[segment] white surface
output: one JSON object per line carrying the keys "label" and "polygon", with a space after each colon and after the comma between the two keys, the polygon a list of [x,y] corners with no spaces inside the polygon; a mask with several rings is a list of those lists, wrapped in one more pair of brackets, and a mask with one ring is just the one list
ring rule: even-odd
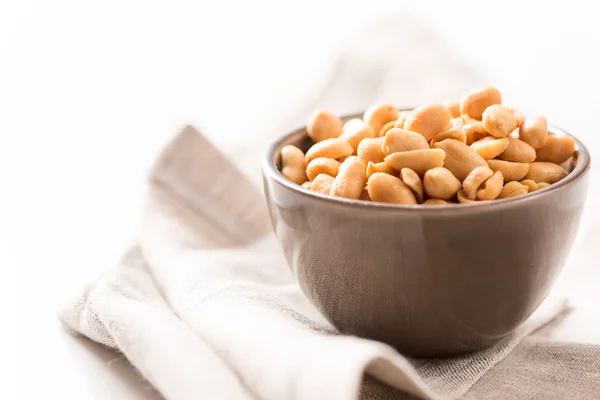
{"label": "white surface", "polygon": [[[0,220],[0,308],[4,317],[0,337],[6,347],[1,362],[8,387],[3,387],[2,398],[32,398],[125,399],[150,397],[148,389],[136,383],[135,373],[117,356],[97,345],[65,335],[54,316],[55,300],[63,289],[63,277],[89,276],[111,267],[136,228],[146,169],[165,140],[186,121],[214,135],[214,142],[225,148],[234,144],[236,135],[257,133],[275,105],[283,118],[297,103],[312,97],[341,42],[371,16],[390,9],[392,1],[374,2],[369,6],[320,1],[291,7],[282,3],[226,1],[215,4],[191,2],[108,1],[96,4],[65,0],[52,2],[34,1],[0,1],[0,172],[4,189]],[[410,5],[467,62],[486,72],[511,104],[551,116],[551,120],[580,136],[593,150],[600,149],[596,123],[599,110],[600,33],[593,4],[580,8],[577,2],[541,8],[529,2],[504,2],[489,9],[474,1]],[[599,276],[597,249],[589,265],[570,266],[561,282],[582,305],[564,324],[562,338],[591,341],[600,340],[599,330],[587,329],[598,325],[598,310],[590,306]],[[588,214],[587,226],[593,226],[594,214]],[[36,277],[22,286],[22,277]]]}

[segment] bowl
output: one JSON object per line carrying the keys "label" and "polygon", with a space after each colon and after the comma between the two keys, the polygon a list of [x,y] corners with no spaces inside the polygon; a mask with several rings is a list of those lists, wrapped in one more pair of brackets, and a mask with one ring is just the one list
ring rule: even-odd
{"label": "bowl", "polygon": [[[511,333],[532,314],[548,293],[567,258],[579,225],[587,190],[590,156],[584,145],[575,138],[577,149],[572,161],[572,170],[566,178],[544,189],[518,197],[488,202],[441,206],[397,205],[339,198],[312,192],[286,179],[278,170],[281,147],[292,144],[306,150],[312,143],[304,128],[289,133],[271,145],[262,164],[265,191],[274,231],[281,244],[287,261],[305,295],[340,332],[385,342],[404,354],[416,357],[453,356],[484,349]],[[563,130],[550,126],[548,131],[557,135],[568,135]],[[347,120],[363,115],[357,114],[343,118]]]}

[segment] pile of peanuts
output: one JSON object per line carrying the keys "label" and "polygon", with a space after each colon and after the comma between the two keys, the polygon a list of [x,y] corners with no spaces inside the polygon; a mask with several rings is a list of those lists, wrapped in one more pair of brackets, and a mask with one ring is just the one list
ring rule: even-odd
{"label": "pile of peanuts", "polygon": [[435,205],[478,202],[514,197],[544,188],[564,178],[568,173],[561,165],[575,153],[575,141],[571,137],[549,135],[546,118],[542,116],[524,117],[518,110],[501,105],[501,93],[495,87],[486,87],[470,93],[459,102],[423,105],[411,111],[400,111],[392,104],[377,104],[369,108],[361,119],[352,119],[344,123],[340,118],[326,111],[317,111],[311,116],[306,131],[314,143],[305,153],[297,147],[288,144],[281,150],[281,173],[291,181],[315,192],[353,199],[400,204],[414,204]]}

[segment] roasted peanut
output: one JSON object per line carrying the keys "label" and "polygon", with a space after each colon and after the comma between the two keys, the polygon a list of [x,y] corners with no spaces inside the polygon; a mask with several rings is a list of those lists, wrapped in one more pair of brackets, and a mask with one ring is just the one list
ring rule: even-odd
{"label": "roasted peanut", "polygon": [[404,126],[406,118],[410,113],[412,111],[403,110],[401,112],[400,110],[399,116],[396,122],[394,127],[404,129]]}
{"label": "roasted peanut", "polygon": [[505,184],[502,189],[498,197],[499,199],[514,197],[526,194],[528,193],[528,187],[516,181],[512,181]]}
{"label": "roasted peanut", "polygon": [[309,189],[310,191],[311,183],[310,181],[305,181],[307,182],[304,182],[301,186],[306,189]]}
{"label": "roasted peanut", "polygon": [[319,157],[314,159],[308,163],[306,170],[306,174],[311,182],[318,174],[326,174],[334,177],[337,175],[340,164],[340,162],[330,158]]}
{"label": "roasted peanut", "polygon": [[466,135],[466,145],[470,145],[479,140],[489,135],[486,130],[485,130],[481,121],[476,121],[463,125],[462,128]]}
{"label": "roasted peanut", "polygon": [[551,162],[557,164],[561,164],[570,158],[575,152],[575,141],[572,137],[566,136],[548,136],[545,144],[536,150],[537,154],[536,161],[542,161]]}
{"label": "roasted peanut", "polygon": [[325,174],[319,174],[310,184],[310,190],[324,194],[330,194],[331,188],[335,178]]}
{"label": "roasted peanut", "polygon": [[373,201],[400,204],[417,204],[416,198],[411,189],[398,178],[388,174],[382,173],[374,173],[369,179],[367,184],[369,196]]}
{"label": "roasted peanut", "polygon": [[517,122],[517,126],[519,127],[523,124],[524,120],[524,118],[523,114],[519,111],[515,109],[512,109],[513,112],[516,120]]}
{"label": "roasted peanut", "polygon": [[310,118],[307,127],[308,135],[316,142],[320,142],[327,139],[337,138],[342,132],[343,123],[340,118],[328,112],[321,110],[317,110]]}
{"label": "roasted peanut", "polygon": [[519,130],[519,138],[531,146],[536,149],[540,148],[544,146],[548,137],[547,122],[546,118],[542,116],[534,116],[525,118]]}
{"label": "roasted peanut", "polygon": [[424,137],[418,133],[398,128],[393,128],[388,131],[383,139],[382,146],[383,155],[388,155],[392,153],[399,152],[423,149],[428,149],[429,145]]}
{"label": "roasted peanut", "polygon": [[549,162],[534,162],[530,164],[528,172],[525,177],[525,179],[529,179],[535,181],[536,183],[545,182],[551,184],[559,181],[567,176],[567,172],[559,165]]}
{"label": "roasted peanut", "polygon": [[480,188],[477,193],[477,200],[482,201],[492,200],[496,199],[499,195],[503,187],[504,178],[501,171],[495,171],[492,177],[485,181]]}
{"label": "roasted peanut", "polygon": [[363,117],[364,122],[371,126],[375,135],[378,135],[384,125],[389,122],[397,120],[399,116],[399,111],[393,104],[387,103],[383,103],[374,105],[367,109]]}
{"label": "roasted peanut", "polygon": [[396,171],[384,162],[374,163],[370,161],[369,160],[366,170],[367,179],[368,178],[373,174],[376,173],[387,173],[391,175],[395,175]]}
{"label": "roasted peanut", "polygon": [[403,168],[400,175],[402,180],[406,185],[412,189],[414,193],[418,203],[422,203],[424,198],[423,193],[423,186],[422,182],[420,178],[416,172],[409,168]]}
{"label": "roasted peanut", "polygon": [[386,135],[387,132],[391,129],[395,127],[397,121],[391,121],[387,123],[381,128],[381,129],[378,135],[376,136],[381,137],[382,137]]}
{"label": "roasted peanut", "polygon": [[287,179],[299,185],[308,180],[305,172],[306,168],[306,163],[304,153],[298,147],[291,145],[285,145],[281,151],[281,163],[282,167],[281,172]]}
{"label": "roasted peanut", "polygon": [[465,190],[459,190],[457,193],[457,198],[459,202],[459,203],[463,204],[464,203],[475,203],[476,201],[469,199],[466,195],[464,191]]}
{"label": "roasted peanut", "polygon": [[331,195],[353,199],[359,199],[367,181],[364,165],[361,162],[357,157],[350,157],[340,165],[338,173],[332,184],[330,193]]}
{"label": "roasted peanut", "polygon": [[345,140],[337,138],[330,139],[326,139],[315,144],[306,152],[306,161],[309,162],[316,158],[322,157],[327,158],[338,159],[352,155],[353,149],[351,145]]}
{"label": "roasted peanut", "polygon": [[491,135],[495,137],[500,138],[508,136],[511,132],[517,128],[517,121],[513,110],[499,104],[492,105],[486,108],[482,116],[482,122],[485,130]]}
{"label": "roasted peanut", "polygon": [[479,166],[486,166],[486,160],[483,158],[467,145],[457,140],[451,139],[447,139],[445,140],[434,144],[435,148],[443,150],[446,154],[443,166],[451,172],[459,181],[463,181],[473,169]]}
{"label": "roasted peanut", "polygon": [[461,113],[469,116],[480,121],[484,112],[488,107],[497,104],[501,104],[501,100],[502,100],[500,92],[495,88],[490,86],[491,87],[482,88],[472,92],[465,97],[461,102]]}
{"label": "roasted peanut", "polygon": [[459,127],[454,127],[439,133],[432,138],[429,143],[432,147],[436,143],[448,139],[454,139],[466,144],[466,135],[464,131]]}
{"label": "roasted peanut", "polygon": [[461,188],[461,182],[447,169],[443,167],[438,167],[436,168],[432,168],[425,172],[423,180],[423,186],[428,197],[433,198],[448,200],[454,196]]}
{"label": "roasted peanut", "polygon": [[428,199],[422,203],[424,204],[422,205],[428,205],[432,206],[439,205],[445,205],[452,204],[447,201],[440,199]]}
{"label": "roasted peanut", "polygon": [[489,167],[494,171],[501,171],[504,177],[505,182],[515,181],[519,181],[523,179],[527,174],[529,170],[530,164],[526,163],[511,162],[507,161],[492,159],[494,160],[487,160]]}
{"label": "roasted peanut", "polygon": [[361,200],[367,201],[371,201],[371,199],[368,192],[368,188],[366,187],[365,187],[362,192],[360,197],[358,198]]}
{"label": "roasted peanut", "polygon": [[528,144],[521,140],[511,137],[507,137],[508,141],[508,145],[503,153],[502,152],[498,158],[501,160],[508,161],[527,163],[533,162],[536,158],[536,153],[535,149]]}
{"label": "roasted peanut", "polygon": [[452,118],[451,121],[452,126],[456,128],[460,128],[465,124],[463,118],[461,117],[457,117],[459,118]]}
{"label": "roasted peanut", "polygon": [[359,145],[362,140],[366,138],[372,138],[375,136],[371,127],[359,119],[352,119],[344,125],[342,133],[339,138],[347,141],[353,149],[355,153]]}
{"label": "roasted peanut", "polygon": [[477,193],[482,185],[490,178],[493,176],[494,172],[490,168],[486,167],[478,167],[473,169],[465,179],[462,184],[464,192],[467,198],[471,200],[476,200],[477,196]]}
{"label": "roasted peanut", "polygon": [[437,134],[452,127],[451,121],[452,115],[449,108],[442,104],[432,104],[421,106],[413,110],[406,118],[404,129],[422,134],[425,138],[428,141]]}
{"label": "roasted peanut", "polygon": [[362,140],[358,147],[357,151],[357,155],[364,165],[368,165],[368,162],[378,163],[383,161],[384,157],[382,150],[382,145],[384,138],[377,138],[371,139],[367,138]]}
{"label": "roasted peanut", "polygon": [[444,151],[440,149],[424,149],[420,150],[414,150],[410,151],[393,153],[385,157],[385,163],[396,170],[401,170],[404,168],[409,168],[416,172],[417,174],[422,175],[429,169],[443,166],[445,155]]}
{"label": "roasted peanut", "polygon": [[530,179],[526,179],[520,182],[520,183],[528,187],[530,193],[544,188],[550,186],[550,184],[546,182],[542,182],[538,183]]}
{"label": "roasted peanut", "polygon": [[537,185],[537,190],[539,190],[550,186],[552,184],[545,182],[539,182]]}
{"label": "roasted peanut", "polygon": [[452,116],[452,118],[457,118],[461,116],[460,103],[461,102],[455,101],[450,101],[443,103],[451,112]]}
{"label": "roasted peanut", "polygon": [[487,136],[478,140],[469,146],[478,154],[487,160],[492,159],[496,157],[506,150],[509,144],[508,138],[496,138],[492,136]]}

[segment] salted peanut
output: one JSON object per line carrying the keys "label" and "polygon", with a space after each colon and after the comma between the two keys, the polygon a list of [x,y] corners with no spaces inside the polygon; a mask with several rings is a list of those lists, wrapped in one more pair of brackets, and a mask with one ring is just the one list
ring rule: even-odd
{"label": "salted peanut", "polygon": [[568,175],[567,171],[560,166],[554,163],[548,162],[534,162],[529,165],[529,169],[527,174],[525,175],[525,179],[529,179],[535,181],[536,183],[545,182],[551,184],[561,180]]}
{"label": "salted peanut", "polygon": [[444,165],[445,152],[440,149],[424,149],[420,150],[416,150],[393,153],[385,157],[385,163],[396,170],[400,171],[404,168],[409,168],[421,176],[428,170],[432,168],[440,167]]}
{"label": "salted peanut", "polygon": [[330,158],[319,157],[314,159],[308,163],[306,170],[306,174],[311,182],[318,174],[326,174],[334,177],[337,175],[340,164],[340,162]]}
{"label": "salted peanut", "polygon": [[353,148],[347,141],[339,138],[333,138],[331,139],[326,139],[315,144],[307,151],[305,159],[306,158],[307,163],[316,158],[322,157],[327,158],[338,159],[349,156],[353,154]]}
{"label": "salted peanut", "polygon": [[519,138],[534,148],[538,149],[544,146],[548,138],[547,119],[543,116],[533,116],[525,118],[519,129]]}
{"label": "salted peanut", "polygon": [[478,140],[470,145],[473,150],[482,157],[487,160],[492,159],[503,153],[505,151],[509,144],[508,138],[496,138],[492,136],[487,136]]}
{"label": "salted peanut", "polygon": [[482,121],[484,129],[491,135],[495,137],[500,138],[508,136],[511,132],[517,128],[517,121],[513,110],[499,104],[495,104],[486,108],[482,116]]}
{"label": "salted peanut", "polygon": [[481,187],[478,191],[476,197],[478,201],[483,201],[492,200],[496,199],[499,195],[503,187],[504,179],[503,175],[501,171],[495,171],[491,178],[490,178],[483,183]]}
{"label": "salted peanut", "polygon": [[528,179],[526,179],[519,182],[523,185],[528,187],[528,192],[532,192],[538,189],[538,185],[535,181]]}
{"label": "salted peanut", "polygon": [[449,108],[442,104],[431,104],[421,106],[413,110],[407,117],[404,125],[404,129],[422,134],[425,138],[428,141],[437,134],[451,127],[451,121],[452,115]]}
{"label": "salted peanut", "polygon": [[395,128],[395,126],[397,121],[391,121],[387,123],[381,128],[381,129],[378,135],[376,136],[381,137],[382,137],[386,135],[386,134],[390,129]]}
{"label": "salted peanut", "polygon": [[469,199],[466,195],[464,191],[465,190],[461,190],[457,192],[457,198],[460,204],[468,203],[476,203],[476,201]]}
{"label": "salted peanut", "polygon": [[287,179],[299,185],[307,181],[306,168],[306,163],[304,153],[298,147],[291,145],[285,145],[281,151],[281,163],[282,167],[281,172]]}
{"label": "salted peanut", "polygon": [[539,182],[537,185],[537,190],[538,190],[551,186],[551,184],[546,182]]}
{"label": "salted peanut", "polygon": [[391,121],[396,121],[399,116],[399,111],[393,104],[387,103],[379,103],[381,104],[376,104],[368,108],[364,114],[363,119],[366,124],[370,125],[376,135],[380,132],[382,127],[387,123]]}
{"label": "salted peanut", "polygon": [[493,159],[491,160],[487,160],[488,166],[494,171],[499,171],[503,174],[505,182],[515,181],[519,181],[523,179],[527,174],[529,170],[530,164],[526,163],[522,163],[514,162]]}
{"label": "salted peanut", "polygon": [[470,145],[479,140],[487,136],[488,136],[488,132],[484,129],[483,124],[480,120],[475,122],[471,122],[466,124],[462,126],[462,128],[466,135],[466,145]]}
{"label": "salted peanut", "polygon": [[411,111],[406,110],[402,110],[401,112],[400,110],[399,116],[396,122],[394,127],[403,129],[404,127],[405,122],[406,118],[410,113]]}
{"label": "salted peanut", "polygon": [[331,195],[353,199],[359,199],[367,181],[365,169],[360,160],[356,157],[350,157],[340,165],[338,173],[332,184],[330,193]]}
{"label": "salted peanut", "polygon": [[343,122],[340,118],[333,114],[322,110],[317,110],[310,118],[307,125],[307,131],[309,136],[316,142],[320,142],[327,139],[336,138],[342,133]]}
{"label": "salted peanut", "polygon": [[494,172],[488,167],[478,167],[473,169],[465,179],[462,184],[463,189],[466,196],[471,200],[476,200],[477,196],[477,193],[481,187],[487,180],[493,176]]}
{"label": "salted peanut", "polygon": [[445,140],[434,144],[434,148],[443,150],[446,154],[443,166],[451,172],[459,181],[463,181],[473,169],[479,166],[487,166],[485,158],[483,158],[467,145],[457,140],[451,139],[447,139]]}
{"label": "salted peanut", "polygon": [[306,189],[309,189],[310,191],[311,183],[310,181],[305,181],[307,182],[304,182],[301,186]]}
{"label": "salted peanut", "polygon": [[506,198],[514,197],[526,194],[528,193],[528,187],[516,181],[512,181],[505,184],[502,189],[498,197],[499,199]]}
{"label": "salted peanut", "polygon": [[465,144],[467,139],[465,131],[459,127],[453,127],[446,130],[434,136],[429,142],[432,147],[436,143],[442,141],[446,139],[454,139],[459,141]]}
{"label": "salted peanut", "polygon": [[520,111],[513,108],[512,110],[515,117],[515,119],[517,122],[517,127],[523,126],[522,125],[524,121],[524,116]]}
{"label": "salted peanut", "polygon": [[458,118],[461,116],[460,103],[461,102],[455,101],[450,101],[443,103],[451,112],[452,116],[452,118]]}
{"label": "salted peanut", "polygon": [[381,148],[384,155],[388,155],[392,153],[399,152],[423,149],[428,149],[429,146],[426,140],[421,134],[403,129],[399,128],[391,128],[386,134],[383,140]]}
{"label": "salted peanut", "polygon": [[548,136],[545,144],[541,147],[537,149],[536,161],[542,161],[551,162],[557,164],[561,164],[570,158],[575,152],[575,140],[569,136]]}
{"label": "salted peanut", "polygon": [[313,191],[329,195],[333,183],[335,178],[329,175],[325,174],[319,174],[310,184],[310,189]]}
{"label": "salted peanut", "polygon": [[423,180],[423,186],[428,197],[433,198],[448,200],[454,196],[461,188],[461,182],[447,169],[443,167],[436,167],[425,172]]}
{"label": "salted peanut", "polygon": [[440,199],[428,199],[422,203],[424,204],[422,205],[429,205],[433,206],[438,205],[446,205],[451,204],[450,202]]}
{"label": "salted peanut", "polygon": [[463,121],[463,125],[464,125],[477,122],[481,123],[481,120],[476,119],[469,116],[465,114],[461,115],[461,117]]}
{"label": "salted peanut", "polygon": [[369,197],[370,197],[372,201],[399,204],[417,204],[415,196],[411,189],[398,178],[388,174],[382,173],[374,173],[369,179],[367,184]]}
{"label": "salted peanut", "polygon": [[461,102],[461,114],[465,114],[480,121],[484,112],[489,106],[500,104],[502,99],[500,92],[496,88],[489,86],[472,92],[465,97]]}
{"label": "salted peanut", "polygon": [[364,165],[368,165],[368,162],[378,163],[384,161],[384,154],[382,151],[382,145],[384,138],[374,138],[372,139],[368,138],[362,140],[357,149],[357,155]]}
{"label": "salted peanut", "polygon": [[370,161],[367,163],[366,174],[368,179],[372,174],[377,173],[386,173],[391,175],[395,175],[396,171],[384,162],[374,163]]}
{"label": "salted peanut", "polygon": [[462,117],[458,117],[456,118],[452,118],[451,121],[452,126],[456,127],[457,128],[461,128],[465,123]]}
{"label": "salted peanut", "polygon": [[401,171],[400,176],[402,180],[406,185],[412,189],[414,193],[418,203],[422,203],[424,198],[423,191],[423,186],[422,182],[420,178],[416,172],[409,168],[403,168]]}
{"label": "salted peanut", "polygon": [[359,144],[363,139],[368,138],[372,138],[375,136],[373,131],[371,127],[359,119],[351,119],[344,125],[342,133],[339,138],[347,141],[356,153]]}
{"label": "salted peanut", "polygon": [[503,153],[502,152],[498,158],[501,160],[508,161],[527,163],[533,162],[536,158],[536,153],[535,149],[523,141],[513,137],[507,137],[508,145]]}

